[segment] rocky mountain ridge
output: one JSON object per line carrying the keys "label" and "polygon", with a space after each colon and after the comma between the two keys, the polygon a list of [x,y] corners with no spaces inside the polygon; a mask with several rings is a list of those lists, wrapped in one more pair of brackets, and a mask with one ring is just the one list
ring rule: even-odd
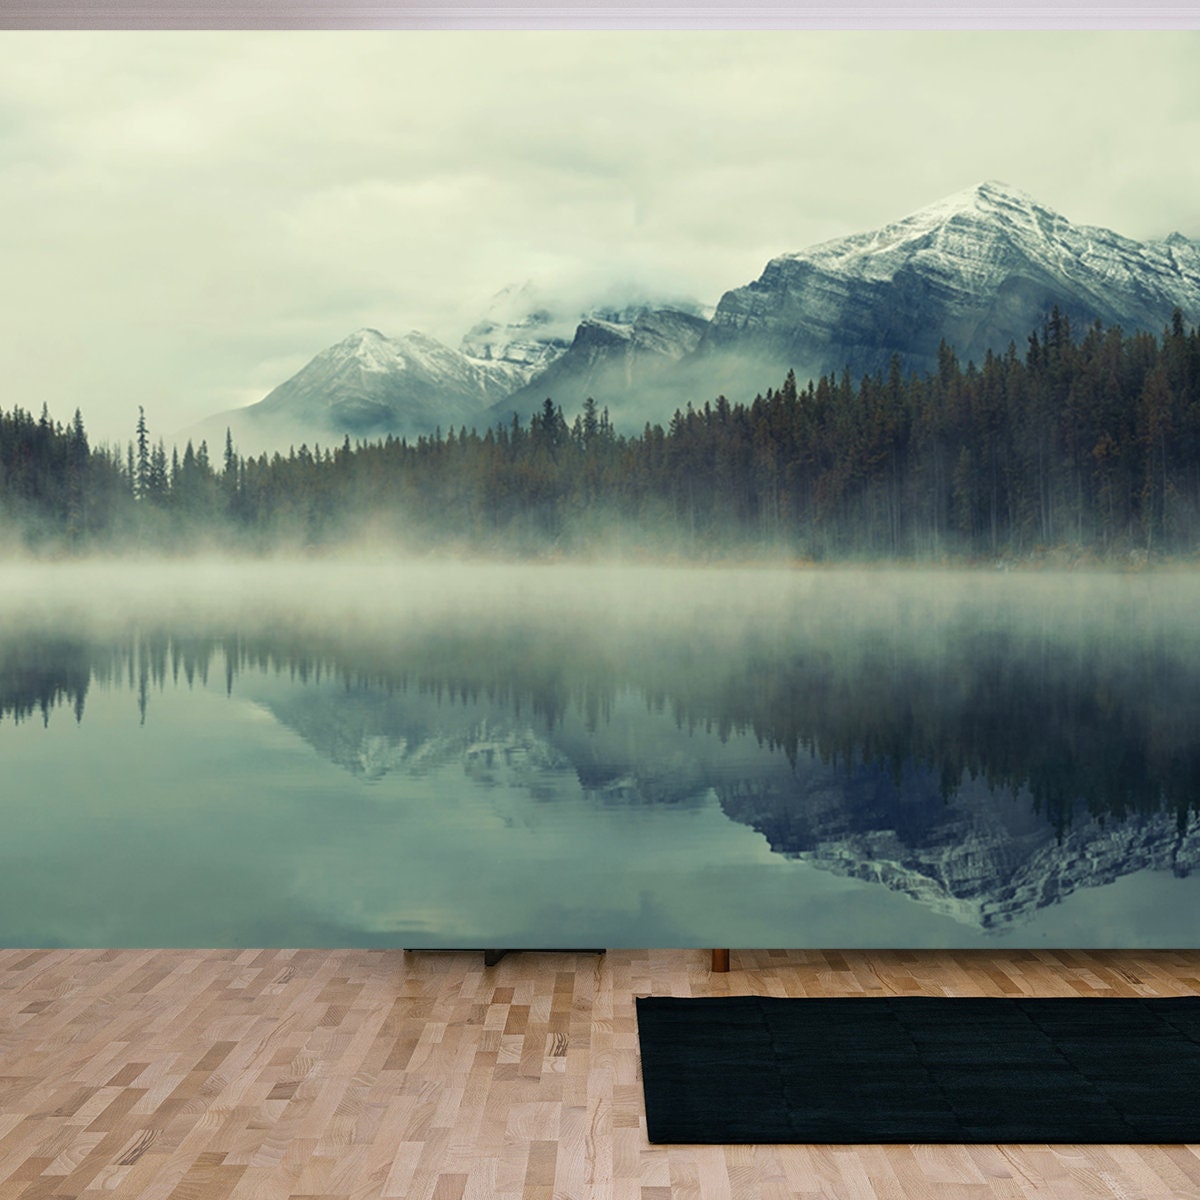
{"label": "rocky mountain ridge", "polygon": [[893,355],[900,355],[905,373],[935,369],[939,342],[949,342],[963,362],[1024,343],[1057,306],[1078,331],[1095,321],[1159,333],[1179,307],[1190,324],[1200,319],[1200,244],[1176,232],[1161,240],[1138,242],[1103,228],[1075,224],[1013,187],[986,180],[875,230],[838,238],[771,259],[758,279],[725,292],[712,313],[692,302],[631,301],[570,308],[550,303],[531,284],[504,290],[454,349],[415,331],[393,339],[371,329],[360,330],[323,352],[257,404],[204,421],[203,433],[216,445],[229,425],[243,451],[274,444],[429,434],[461,425],[482,429],[536,411],[548,395],[571,417],[589,396],[610,410],[617,428],[636,433],[646,421],[666,424],[675,408],[714,399],[719,392],[742,402],[779,383],[789,368],[802,380],[849,368],[853,376],[885,370]]}
{"label": "rocky mountain ridge", "polygon": [[[648,308],[612,314],[625,320],[607,320],[595,315],[582,320],[568,349],[522,387],[493,406],[485,416],[487,425],[532,413],[549,396],[568,413],[579,411],[588,397],[601,397],[616,425],[636,429],[648,406],[669,412],[675,407],[681,366],[698,348],[708,321],[694,312]],[[640,402],[632,406],[629,401],[635,394]],[[662,404],[654,403],[661,393]]]}
{"label": "rocky mountain ridge", "polygon": [[893,352],[901,354],[907,369],[935,367],[938,344],[945,339],[963,360],[981,361],[989,349],[1001,353],[1011,340],[1023,354],[1026,338],[1056,306],[1080,329],[1095,321],[1158,333],[1178,306],[1192,322],[1200,315],[1200,245],[1175,232],[1163,241],[1137,242],[1103,228],[1075,225],[1021,191],[987,180],[876,230],[829,241],[772,259],[758,280],[724,294],[709,326],[702,348],[711,354],[726,350],[804,369],[811,376],[850,368],[853,375],[884,369]]}

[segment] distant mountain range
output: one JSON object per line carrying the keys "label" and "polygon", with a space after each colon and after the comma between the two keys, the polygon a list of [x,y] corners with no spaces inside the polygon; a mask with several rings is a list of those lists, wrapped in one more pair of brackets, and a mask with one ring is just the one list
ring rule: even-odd
{"label": "distant mountain range", "polygon": [[854,378],[885,369],[897,353],[906,373],[934,368],[939,343],[945,339],[965,362],[1016,343],[1019,352],[1056,305],[1078,331],[1095,321],[1159,333],[1179,307],[1189,325],[1200,319],[1200,243],[1174,232],[1162,241],[1137,242],[1103,228],[1076,225],[1014,188],[988,180],[879,229],[829,241],[772,259],[755,282],[727,291],[711,313],[698,303],[646,301],[557,313],[527,287],[507,289],[454,349],[416,331],[394,339],[364,328],[323,352],[257,404],[214,416],[179,435],[219,445],[228,426],[242,452],[388,435],[414,437],[464,425],[481,429],[534,413],[549,396],[571,417],[589,396],[608,409],[617,427],[635,433],[648,421],[666,424],[676,408],[725,396],[747,401],[794,369],[800,381],[849,368]]}

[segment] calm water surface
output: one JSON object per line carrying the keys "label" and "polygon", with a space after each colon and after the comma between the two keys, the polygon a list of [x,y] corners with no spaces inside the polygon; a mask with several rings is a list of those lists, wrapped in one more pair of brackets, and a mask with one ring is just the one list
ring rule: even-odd
{"label": "calm water surface", "polygon": [[9,567],[0,604],[0,944],[92,946],[1086,946],[1199,946],[1200,778],[1200,583],[1189,575],[1134,576],[311,563]]}

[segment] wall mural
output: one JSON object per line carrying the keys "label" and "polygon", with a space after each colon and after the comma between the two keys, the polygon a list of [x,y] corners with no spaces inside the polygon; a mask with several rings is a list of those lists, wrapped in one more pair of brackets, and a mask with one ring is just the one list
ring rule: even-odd
{"label": "wall mural", "polygon": [[1200,652],[1195,568],[1200,511],[1200,163],[1178,152],[1194,92],[1195,35],[908,32],[185,34],[0,33],[6,138],[0,197],[9,237],[0,339],[0,740],[6,822],[0,853],[0,944],[16,946],[1194,946],[1200,943]]}

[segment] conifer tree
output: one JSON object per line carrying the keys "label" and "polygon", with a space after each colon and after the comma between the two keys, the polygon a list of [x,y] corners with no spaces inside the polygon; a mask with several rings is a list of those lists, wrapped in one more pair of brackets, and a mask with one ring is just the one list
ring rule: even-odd
{"label": "conifer tree", "polygon": [[143,406],[139,406],[136,430],[137,459],[134,492],[137,499],[144,500],[150,492],[150,455],[148,430]]}

